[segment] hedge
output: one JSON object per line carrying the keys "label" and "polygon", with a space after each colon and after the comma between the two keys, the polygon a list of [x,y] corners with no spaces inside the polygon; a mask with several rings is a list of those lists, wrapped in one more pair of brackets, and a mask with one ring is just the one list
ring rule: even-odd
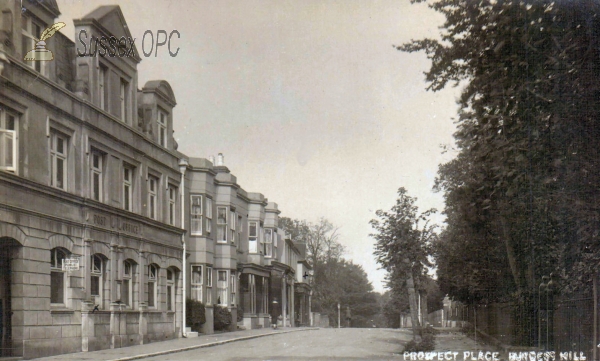
{"label": "hedge", "polygon": [[205,306],[199,301],[191,299],[187,299],[186,304],[186,325],[191,328],[193,332],[199,332],[201,327],[206,321]]}

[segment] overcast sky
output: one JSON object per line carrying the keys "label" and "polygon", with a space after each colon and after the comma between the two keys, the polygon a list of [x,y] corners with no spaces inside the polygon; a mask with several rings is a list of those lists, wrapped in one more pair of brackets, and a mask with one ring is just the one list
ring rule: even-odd
{"label": "overcast sky", "polygon": [[[283,216],[314,221],[323,216],[340,228],[340,241],[348,248],[345,257],[363,266],[376,291],[383,291],[383,274],[374,260],[370,223],[377,209],[390,209],[395,202],[397,189],[403,185],[415,197],[421,210],[433,207],[443,210],[443,195],[433,193],[432,187],[438,164],[449,160],[450,154],[442,155],[440,144],[452,144],[458,89],[452,88],[437,93],[427,92],[423,73],[430,65],[424,54],[406,54],[392,48],[413,38],[436,37],[443,18],[422,4],[413,5],[407,0],[371,1],[346,0],[334,1],[252,1],[248,0],[230,1],[156,1],[122,1],[120,5],[143,61],[138,65],[139,89],[149,80],[164,79],[172,85],[177,101],[174,116],[175,137],[181,151],[190,156],[207,158],[220,152],[225,155],[225,163],[246,191],[263,193],[269,200],[278,203]],[[74,40],[73,19],[81,17],[101,5],[114,4],[111,0],[58,0],[62,20],[68,25],[60,31]],[[180,48],[177,57],[171,57],[165,47],[159,49],[157,56],[143,57],[142,38],[147,29],[156,35],[158,29],[179,32],[182,38],[172,37],[171,49]],[[151,41],[147,36],[144,50],[149,51]]]}

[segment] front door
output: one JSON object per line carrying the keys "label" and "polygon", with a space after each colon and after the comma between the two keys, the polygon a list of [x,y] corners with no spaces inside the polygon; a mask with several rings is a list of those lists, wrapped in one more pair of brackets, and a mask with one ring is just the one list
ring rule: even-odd
{"label": "front door", "polygon": [[0,356],[5,357],[12,356],[12,332],[11,321],[12,317],[11,306],[11,294],[10,281],[11,277],[10,262],[10,255],[12,247],[2,247],[0,250]]}

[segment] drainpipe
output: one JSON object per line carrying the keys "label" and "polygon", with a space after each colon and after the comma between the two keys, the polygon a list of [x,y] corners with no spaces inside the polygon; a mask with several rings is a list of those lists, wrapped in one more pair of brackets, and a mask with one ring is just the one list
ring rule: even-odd
{"label": "drainpipe", "polygon": [[[182,294],[182,305],[183,303],[182,312],[182,337],[187,337],[186,326],[186,290],[187,280],[186,255],[186,251],[185,232],[183,232],[181,238],[183,247],[182,266],[183,279]],[[188,164],[187,160],[182,158],[179,162],[179,166],[181,175],[181,228],[185,231],[185,174]]]}

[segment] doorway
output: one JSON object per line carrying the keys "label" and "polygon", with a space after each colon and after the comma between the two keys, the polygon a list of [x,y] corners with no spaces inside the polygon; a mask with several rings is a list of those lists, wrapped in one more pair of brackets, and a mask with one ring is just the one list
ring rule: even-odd
{"label": "doorway", "polygon": [[13,356],[12,339],[12,321],[11,294],[11,269],[10,264],[12,251],[15,247],[5,246],[0,248],[0,357],[8,357]]}

